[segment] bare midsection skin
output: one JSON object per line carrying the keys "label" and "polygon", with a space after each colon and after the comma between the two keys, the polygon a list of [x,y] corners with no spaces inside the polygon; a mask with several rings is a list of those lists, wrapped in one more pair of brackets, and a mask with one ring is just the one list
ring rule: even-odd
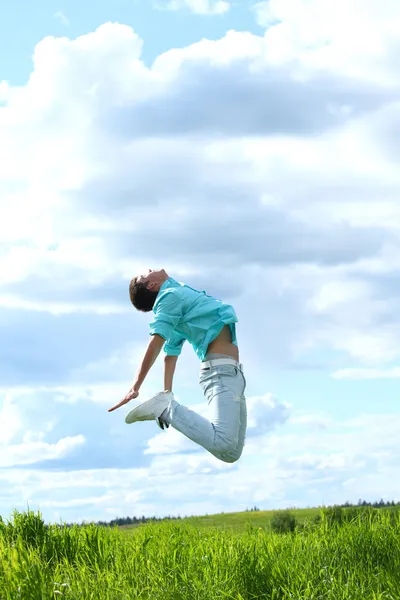
{"label": "bare midsection skin", "polygon": [[230,329],[226,324],[222,330],[215,340],[208,345],[207,353],[212,353],[225,354],[239,361],[239,352],[237,346],[232,343],[232,339]]}

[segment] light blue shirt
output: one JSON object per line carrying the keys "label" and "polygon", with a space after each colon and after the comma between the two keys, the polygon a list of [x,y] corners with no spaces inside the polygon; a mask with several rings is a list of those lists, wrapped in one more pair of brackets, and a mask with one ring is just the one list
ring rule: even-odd
{"label": "light blue shirt", "polygon": [[161,285],[153,308],[154,318],[150,325],[150,335],[156,334],[165,339],[164,351],[167,355],[178,356],[181,352],[183,344],[187,340],[193,347],[200,360],[204,360],[209,345],[219,334],[225,325],[229,325],[232,336],[232,343],[237,345],[235,324],[238,320],[233,307],[202,292],[170,278]]}

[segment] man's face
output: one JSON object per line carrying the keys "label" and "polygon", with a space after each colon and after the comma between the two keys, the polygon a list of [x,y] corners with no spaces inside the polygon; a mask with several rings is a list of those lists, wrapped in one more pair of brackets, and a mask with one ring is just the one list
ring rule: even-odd
{"label": "man's face", "polygon": [[137,283],[145,284],[148,289],[152,289],[159,284],[161,280],[165,278],[166,273],[163,269],[157,270],[148,269],[147,274],[142,274],[137,277]]}

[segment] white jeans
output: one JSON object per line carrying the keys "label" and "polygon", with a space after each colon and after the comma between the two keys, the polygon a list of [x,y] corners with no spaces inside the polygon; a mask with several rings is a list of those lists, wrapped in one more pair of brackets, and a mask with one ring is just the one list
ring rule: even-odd
{"label": "white jeans", "polygon": [[203,362],[199,382],[203,389],[205,397],[213,409],[214,414],[212,422],[174,400],[173,399],[162,416],[165,421],[193,441],[200,445],[220,460],[229,463],[236,462],[240,457],[243,450],[247,425],[247,415],[246,400],[244,395],[246,384],[241,365],[226,364],[206,367]]}

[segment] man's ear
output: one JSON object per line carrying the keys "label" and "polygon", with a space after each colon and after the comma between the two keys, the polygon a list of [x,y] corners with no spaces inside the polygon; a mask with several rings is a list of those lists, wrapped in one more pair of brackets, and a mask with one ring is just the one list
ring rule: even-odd
{"label": "man's ear", "polygon": [[150,282],[146,284],[146,289],[151,290],[153,290],[156,284],[155,282]]}

